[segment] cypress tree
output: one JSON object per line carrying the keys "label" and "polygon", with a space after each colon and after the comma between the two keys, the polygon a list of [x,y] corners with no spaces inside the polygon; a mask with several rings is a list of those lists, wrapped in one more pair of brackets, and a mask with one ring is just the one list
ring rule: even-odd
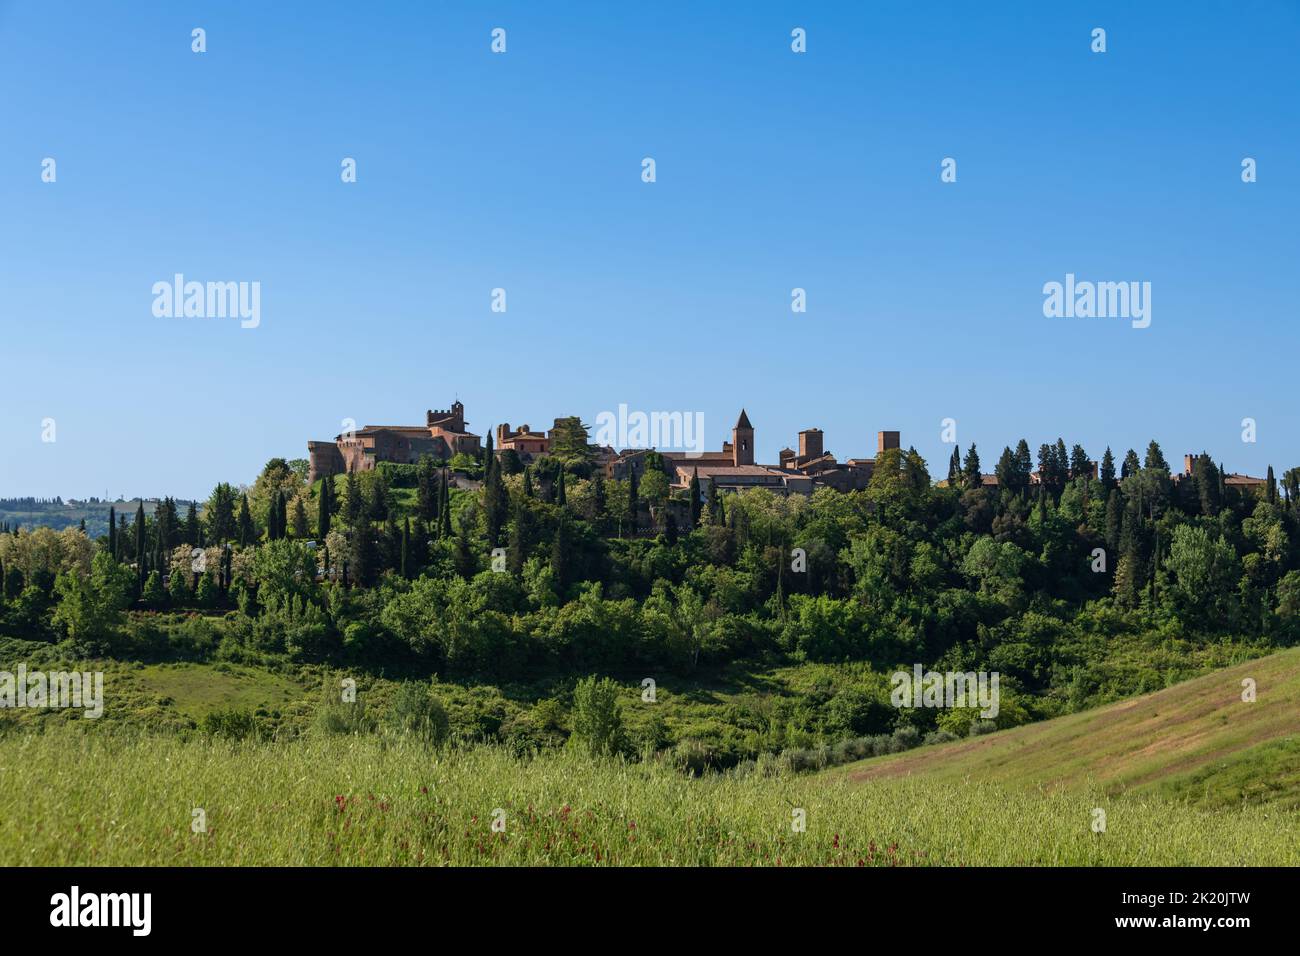
{"label": "cypress tree", "polygon": [[463,580],[470,580],[473,576],[476,568],[476,564],[471,549],[467,528],[463,523],[456,538],[453,562],[456,572]]}
{"label": "cypress tree", "polygon": [[972,443],[966,457],[963,468],[964,484],[967,489],[977,489],[982,487],[982,476],[980,460],[974,443]]}
{"label": "cypress tree", "polygon": [[411,551],[412,569],[413,576],[428,563],[429,557],[428,547],[430,532],[428,524],[422,519],[417,516],[416,520],[413,526]]}
{"label": "cypress tree", "polygon": [[962,472],[959,447],[955,445],[949,462],[948,475],[949,487],[955,487],[958,485]]}
{"label": "cypress tree", "polygon": [[378,554],[375,539],[375,532],[368,519],[362,517],[357,526],[353,528],[347,565],[354,586],[365,587],[372,584],[378,572]]}
{"label": "cypress tree", "polygon": [[485,515],[486,535],[490,547],[494,548],[500,545],[501,535],[505,525],[508,512],[508,497],[502,482],[500,468],[494,464],[494,456],[489,454],[486,477],[483,487],[483,503]]}
{"label": "cypress tree", "polygon": [[568,581],[570,559],[567,523],[562,516],[552,541],[551,558],[551,570],[557,593],[564,595]]}
{"label": "cypress tree", "polygon": [[1277,499],[1277,484],[1275,479],[1273,466],[1270,464],[1267,469],[1266,486],[1266,499],[1269,504],[1275,504]]}
{"label": "cypress tree", "polygon": [[409,516],[405,518],[402,532],[400,558],[400,573],[403,578],[409,580],[411,576],[411,525]]}
{"label": "cypress tree", "polygon": [[305,540],[309,535],[309,531],[306,510],[301,496],[296,496],[294,506],[293,529],[294,537],[300,540]]}
{"label": "cypress tree", "polygon": [[327,477],[322,480],[318,497],[317,532],[318,538],[323,541],[330,532],[331,514],[329,506],[329,501],[332,478]]}
{"label": "cypress tree", "polygon": [[343,508],[346,522],[349,528],[355,527],[361,518],[365,510],[360,486],[355,471],[348,471],[345,481]]}
{"label": "cypress tree", "polygon": [[534,491],[531,474],[531,467],[525,467],[523,474],[522,485],[522,492],[524,496],[530,498],[534,497]]}
{"label": "cypress tree", "polygon": [[200,527],[196,503],[192,501],[189,503],[183,536],[183,543],[189,544],[193,546],[198,544],[200,539]]}
{"label": "cypress tree", "polygon": [[115,560],[117,557],[116,515],[114,506],[110,506],[110,510],[108,522],[108,552]]}
{"label": "cypress tree", "polygon": [[138,505],[136,516],[135,531],[135,554],[137,565],[137,595],[143,588],[145,573],[145,555],[146,551],[145,518],[142,500]]}
{"label": "cypress tree", "polygon": [[444,468],[441,486],[441,499],[439,522],[439,531],[438,536],[440,540],[450,538],[452,534],[452,526],[450,500],[449,477]]}
{"label": "cypress tree", "polygon": [[424,455],[419,459],[417,485],[417,516],[427,521],[436,518],[438,504],[436,482],[436,474],[431,456]]}
{"label": "cypress tree", "polygon": [[375,521],[385,521],[389,515],[389,495],[388,482],[384,471],[376,469],[373,473],[373,480],[371,484],[371,491],[367,509],[370,518]]}
{"label": "cypress tree", "polygon": [[246,494],[241,497],[241,505],[238,520],[238,528],[239,542],[244,548],[253,544],[256,534],[256,530],[251,515]]}
{"label": "cypress tree", "polygon": [[[698,467],[694,467],[688,489],[690,508],[690,526],[692,530],[699,526],[702,508],[701,503],[701,488],[698,473]],[[674,540],[677,534],[674,526]]]}
{"label": "cypress tree", "polygon": [[1117,554],[1123,517],[1123,507],[1122,496],[1117,488],[1112,488],[1107,498],[1105,538],[1107,550],[1113,554]]}
{"label": "cypress tree", "polygon": [[556,496],[558,505],[562,508],[566,506],[567,502],[565,479],[565,470],[561,467],[559,471]]}
{"label": "cypress tree", "polygon": [[515,502],[513,518],[510,529],[507,551],[507,566],[510,573],[517,577],[521,576],[531,544],[531,513],[523,501],[519,500]]}

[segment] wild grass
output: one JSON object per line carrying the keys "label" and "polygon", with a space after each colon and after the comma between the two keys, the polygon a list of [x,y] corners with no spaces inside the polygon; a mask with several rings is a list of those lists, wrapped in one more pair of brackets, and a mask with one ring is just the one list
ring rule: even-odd
{"label": "wild grass", "polygon": [[[567,750],[524,761],[494,747],[440,751],[403,736],[309,737],[290,742],[229,741],[129,734],[85,734],[54,726],[44,733],[12,731],[0,738],[0,865],[651,865],[678,866],[783,865],[1294,865],[1300,862],[1300,815],[1278,808],[1208,811],[1160,799],[1108,798],[1089,792],[1052,792],[967,782],[935,783],[907,777],[855,784],[845,776],[796,776],[758,773],[687,777],[661,764],[594,760]],[[1106,832],[1093,833],[1095,807],[1106,811]],[[805,811],[806,832],[792,831],[795,810]],[[194,810],[205,814],[206,832],[193,832]],[[493,819],[504,819],[504,832],[493,832]]]}

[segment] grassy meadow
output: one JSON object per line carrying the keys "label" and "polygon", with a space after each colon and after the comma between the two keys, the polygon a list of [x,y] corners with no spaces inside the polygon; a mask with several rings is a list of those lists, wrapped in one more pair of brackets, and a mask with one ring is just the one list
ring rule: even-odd
{"label": "grassy meadow", "polygon": [[[282,743],[77,732],[55,727],[42,734],[10,733],[0,740],[0,865],[867,865],[1284,865],[1300,863],[1300,830],[1295,812],[1271,806],[1209,811],[1157,797],[1109,797],[1095,791],[1013,788],[982,781],[942,783],[906,776],[859,782],[844,774],[805,775],[725,774],[693,779],[659,763],[597,760],[564,750],[529,760],[490,746],[458,751],[432,749],[409,737],[312,737]],[[1106,832],[1093,832],[1094,810],[1106,811]],[[805,810],[806,832],[793,832],[793,812]],[[206,832],[193,832],[194,810],[204,811]],[[491,827],[504,810],[504,833]]]}
{"label": "grassy meadow", "polygon": [[[1295,809],[1300,806],[1300,648],[1294,648],[1185,681],[1162,691],[990,735],[883,757],[842,768],[838,771],[862,783],[904,777],[936,784],[956,784],[972,778],[1019,788],[1074,789],[1089,787],[1110,795],[1123,793],[1171,797],[1212,809],[1254,804]],[[1242,700],[1245,680],[1254,681],[1255,701]]]}

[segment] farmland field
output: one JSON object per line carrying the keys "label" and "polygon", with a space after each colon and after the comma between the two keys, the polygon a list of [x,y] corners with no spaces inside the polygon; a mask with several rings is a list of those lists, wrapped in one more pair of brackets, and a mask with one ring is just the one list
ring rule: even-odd
{"label": "farmland field", "polygon": [[[12,733],[0,741],[0,865],[850,865],[1293,865],[1300,862],[1300,828],[1294,811],[1270,807],[1207,811],[1157,797],[1109,797],[1087,788],[1054,792],[982,782],[935,782],[903,777],[860,783],[842,774],[689,778],[661,764],[597,760],[566,751],[524,761],[488,746],[465,751],[433,750],[412,740],[371,736],[311,738],[285,743],[80,734],[58,727],[43,734]],[[1097,808],[1106,811],[1106,832],[1092,830]],[[804,811],[805,833],[793,829],[797,810]],[[192,830],[201,809],[206,831]],[[505,832],[493,832],[493,820],[503,820]]]}

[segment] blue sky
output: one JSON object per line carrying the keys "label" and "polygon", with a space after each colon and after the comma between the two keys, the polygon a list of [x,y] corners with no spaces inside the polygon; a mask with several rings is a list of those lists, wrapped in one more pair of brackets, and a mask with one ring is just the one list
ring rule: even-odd
{"label": "blue sky", "polygon": [[[940,420],[954,417],[962,447],[977,442],[987,468],[1018,437],[1124,451],[1157,437],[1171,462],[1206,448],[1235,472],[1300,465],[1300,422],[1287,403],[1297,352],[1300,4],[1290,2],[1095,4],[791,4],[477,4],[47,3],[0,4],[0,495],[206,495],[216,481],[250,482],[270,456],[304,457],[306,439],[333,437],[342,422],[405,424],[460,397],[473,430],[618,409],[703,411],[710,448],[720,444],[745,405],[764,461],[815,425],[839,457],[873,455],[876,430],[899,429],[940,474],[952,449],[940,441]],[[1137,331],[1125,319],[1044,318],[1042,286],[1069,273],[1082,279],[1152,283],[1152,326]],[[194,280],[261,282],[261,324],[153,316],[151,286],[179,272]],[[341,158],[357,159],[358,183],[340,182]],[[807,289],[808,312],[791,313],[791,288]],[[492,28],[507,29],[507,54],[490,52]],[[957,183],[940,183],[942,158],[957,159]],[[1257,159],[1258,183],[1241,183],[1242,158]],[[808,53],[790,51],[792,28],[807,29]],[[1090,52],[1092,28],[1107,29],[1107,53]],[[207,53],[190,52],[192,28],[207,30]],[[507,313],[489,310],[494,287],[507,289]],[[1258,421],[1258,443],[1241,442],[1244,417]],[[43,158],[57,160],[57,182],[41,182]],[[640,181],[645,156],[656,159],[657,182]],[[44,418],[56,420],[56,442],[41,441]]]}

